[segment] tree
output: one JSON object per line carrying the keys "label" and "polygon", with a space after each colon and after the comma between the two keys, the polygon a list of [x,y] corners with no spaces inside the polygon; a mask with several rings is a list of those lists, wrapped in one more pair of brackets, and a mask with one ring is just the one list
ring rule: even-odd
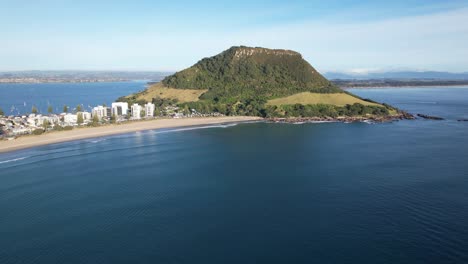
{"label": "tree", "polygon": [[185,105],[183,109],[183,114],[186,116],[190,114],[190,109],[189,111],[188,105]]}
{"label": "tree", "polygon": [[0,108],[0,116],[3,116],[4,115],[4,111]]}
{"label": "tree", "polygon": [[146,111],[145,110],[141,110],[140,113],[140,117],[142,118],[146,116]]}
{"label": "tree", "polygon": [[96,125],[99,123],[99,119],[97,115],[94,115],[92,121],[93,124]]}
{"label": "tree", "polygon": [[50,115],[53,111],[53,107],[50,105],[49,105],[47,110]]}
{"label": "tree", "polygon": [[113,113],[110,119],[110,121],[111,123],[115,123],[116,121],[116,115],[114,114]]}
{"label": "tree", "polygon": [[81,105],[77,105],[76,110],[77,112],[81,112],[82,110],[82,106]]}
{"label": "tree", "polygon": [[31,111],[33,114],[37,114],[38,112],[38,111],[37,107],[33,105]]}
{"label": "tree", "polygon": [[83,123],[84,122],[83,118],[83,114],[82,113],[78,113],[77,116],[77,124],[79,125]]}
{"label": "tree", "polygon": [[45,119],[43,122],[42,127],[43,125],[44,130],[47,130],[50,125],[50,124],[49,120]]}
{"label": "tree", "polygon": [[64,113],[67,113],[68,111],[68,106],[66,105],[64,105],[63,110]]}

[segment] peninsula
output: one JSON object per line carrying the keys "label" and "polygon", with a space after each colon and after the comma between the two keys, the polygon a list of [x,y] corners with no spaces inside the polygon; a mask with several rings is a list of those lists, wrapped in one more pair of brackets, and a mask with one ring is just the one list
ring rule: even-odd
{"label": "peninsula", "polygon": [[247,116],[257,116],[271,119],[286,120],[303,119],[311,118],[314,122],[318,119],[341,121],[350,119],[355,120],[368,120],[385,121],[410,117],[411,116],[393,107],[367,99],[361,98],[340,88],[325,78],[306,61],[302,57],[300,53],[289,50],[239,46],[231,48],[215,56],[202,59],[193,66],[166,77],[160,82],[153,84],[144,91],[119,98],[118,101],[134,104],[143,104],[151,102],[158,106],[168,102],[182,109],[190,109],[206,114],[213,112],[228,116],[238,115]]}

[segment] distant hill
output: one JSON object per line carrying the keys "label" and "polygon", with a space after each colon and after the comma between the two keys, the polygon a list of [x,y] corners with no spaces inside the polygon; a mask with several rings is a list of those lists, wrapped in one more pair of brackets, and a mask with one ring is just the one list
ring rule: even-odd
{"label": "distant hill", "polygon": [[379,79],[384,79],[407,80],[468,80],[468,72],[462,73],[441,72],[435,71],[399,71],[395,72],[382,72],[378,73],[358,74],[354,74],[339,72],[329,72],[324,74],[327,78],[332,79],[343,79],[350,80],[354,79],[358,80]]}
{"label": "distant hill", "polygon": [[[344,91],[329,81],[316,70],[297,52],[289,50],[239,46],[229,49],[213,57],[205,58],[188,68],[166,77],[160,82],[152,85],[145,91],[118,99],[131,103],[152,101],[161,106],[166,102],[177,103],[186,109],[195,109],[201,112],[217,112],[230,115],[288,116],[329,116],[371,114],[387,114],[395,109],[368,100],[364,100],[354,95]],[[350,111],[351,104],[356,106]]]}

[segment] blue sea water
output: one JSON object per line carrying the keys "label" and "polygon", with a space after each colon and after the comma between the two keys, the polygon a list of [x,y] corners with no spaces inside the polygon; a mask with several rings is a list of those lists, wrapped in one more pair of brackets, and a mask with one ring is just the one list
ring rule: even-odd
{"label": "blue sea water", "polygon": [[90,111],[90,107],[104,104],[109,105],[119,97],[143,90],[145,89],[146,81],[132,81],[128,82],[112,82],[104,83],[100,82],[94,83],[52,83],[30,84],[0,84],[0,108],[8,115],[29,114],[33,106],[37,107],[40,113],[47,114],[48,106],[53,106],[53,113],[62,113],[64,104],[73,109],[78,105],[82,105],[83,109]]}
{"label": "blue sea water", "polygon": [[468,88],[394,88],[351,90],[364,97],[393,104],[414,113],[424,113],[448,118],[444,121],[420,120],[377,124],[353,123],[303,124],[299,125],[259,123],[148,131],[45,146],[0,155],[0,263],[468,263],[468,123],[455,120],[468,117]]}

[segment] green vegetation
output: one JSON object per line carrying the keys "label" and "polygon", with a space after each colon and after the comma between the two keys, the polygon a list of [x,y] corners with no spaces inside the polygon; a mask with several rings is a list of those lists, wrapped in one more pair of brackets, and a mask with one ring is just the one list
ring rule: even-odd
{"label": "green vegetation", "polygon": [[82,110],[82,106],[81,105],[77,105],[76,108],[76,112],[81,112]]}
{"label": "green vegetation", "polygon": [[241,46],[231,48],[215,56],[201,60],[191,67],[167,77],[160,82],[151,86],[145,91],[117,99],[121,101],[143,104],[152,101],[156,106],[155,114],[158,115],[167,105],[178,105],[183,113],[190,113],[192,109],[202,114],[208,114],[216,112],[226,115],[247,115],[269,117],[327,117],[367,115],[387,115],[395,114],[396,110],[388,106],[360,98],[339,88],[330,82],[314,69],[299,53],[288,50],[274,50],[270,49],[245,47]]}
{"label": "green vegetation", "polygon": [[44,120],[42,126],[43,127],[46,132],[47,130],[51,125],[49,121],[48,120]]}
{"label": "green vegetation", "polygon": [[63,108],[63,112],[66,113],[68,112],[68,106],[64,105]]}
{"label": "green vegetation", "polygon": [[0,116],[3,116],[4,115],[4,111],[0,108]]}
{"label": "green vegetation", "polygon": [[216,56],[203,59],[191,67],[165,78],[162,82],[165,86],[180,89],[188,89],[209,90],[200,98],[215,101],[234,101],[251,98],[255,96],[263,96],[270,98],[286,96],[305,91],[323,93],[343,92],[342,90],[332,84],[320,74],[296,52],[285,50],[273,50],[261,48],[233,47]]}
{"label": "green vegetation", "polygon": [[38,111],[37,107],[33,105],[31,111],[31,113],[36,114],[38,113]]}
{"label": "green vegetation", "polygon": [[40,135],[44,133],[44,130],[42,129],[36,129],[32,131],[32,134],[35,135]]}
{"label": "green vegetation", "polygon": [[115,114],[114,114],[112,114],[110,119],[110,123],[116,123],[116,119],[117,121],[116,116]]}
{"label": "green vegetation", "polygon": [[79,125],[83,124],[84,120],[83,118],[83,114],[82,113],[78,113],[77,116],[77,124]]}
{"label": "green vegetation", "polygon": [[91,125],[94,126],[98,126],[99,124],[99,119],[97,115],[94,115],[92,119],[92,121]]}
{"label": "green vegetation", "polygon": [[50,105],[49,104],[47,111],[49,114],[53,113],[53,107]]}
{"label": "green vegetation", "polygon": [[384,106],[370,105],[363,105],[359,103],[356,103],[351,105],[339,106],[327,104],[320,104],[304,105],[300,104],[288,105],[282,105],[278,106],[274,105],[267,106],[265,112],[267,117],[328,117],[335,118],[341,116],[366,116],[370,115],[375,116],[385,116],[390,114],[388,109]]}

